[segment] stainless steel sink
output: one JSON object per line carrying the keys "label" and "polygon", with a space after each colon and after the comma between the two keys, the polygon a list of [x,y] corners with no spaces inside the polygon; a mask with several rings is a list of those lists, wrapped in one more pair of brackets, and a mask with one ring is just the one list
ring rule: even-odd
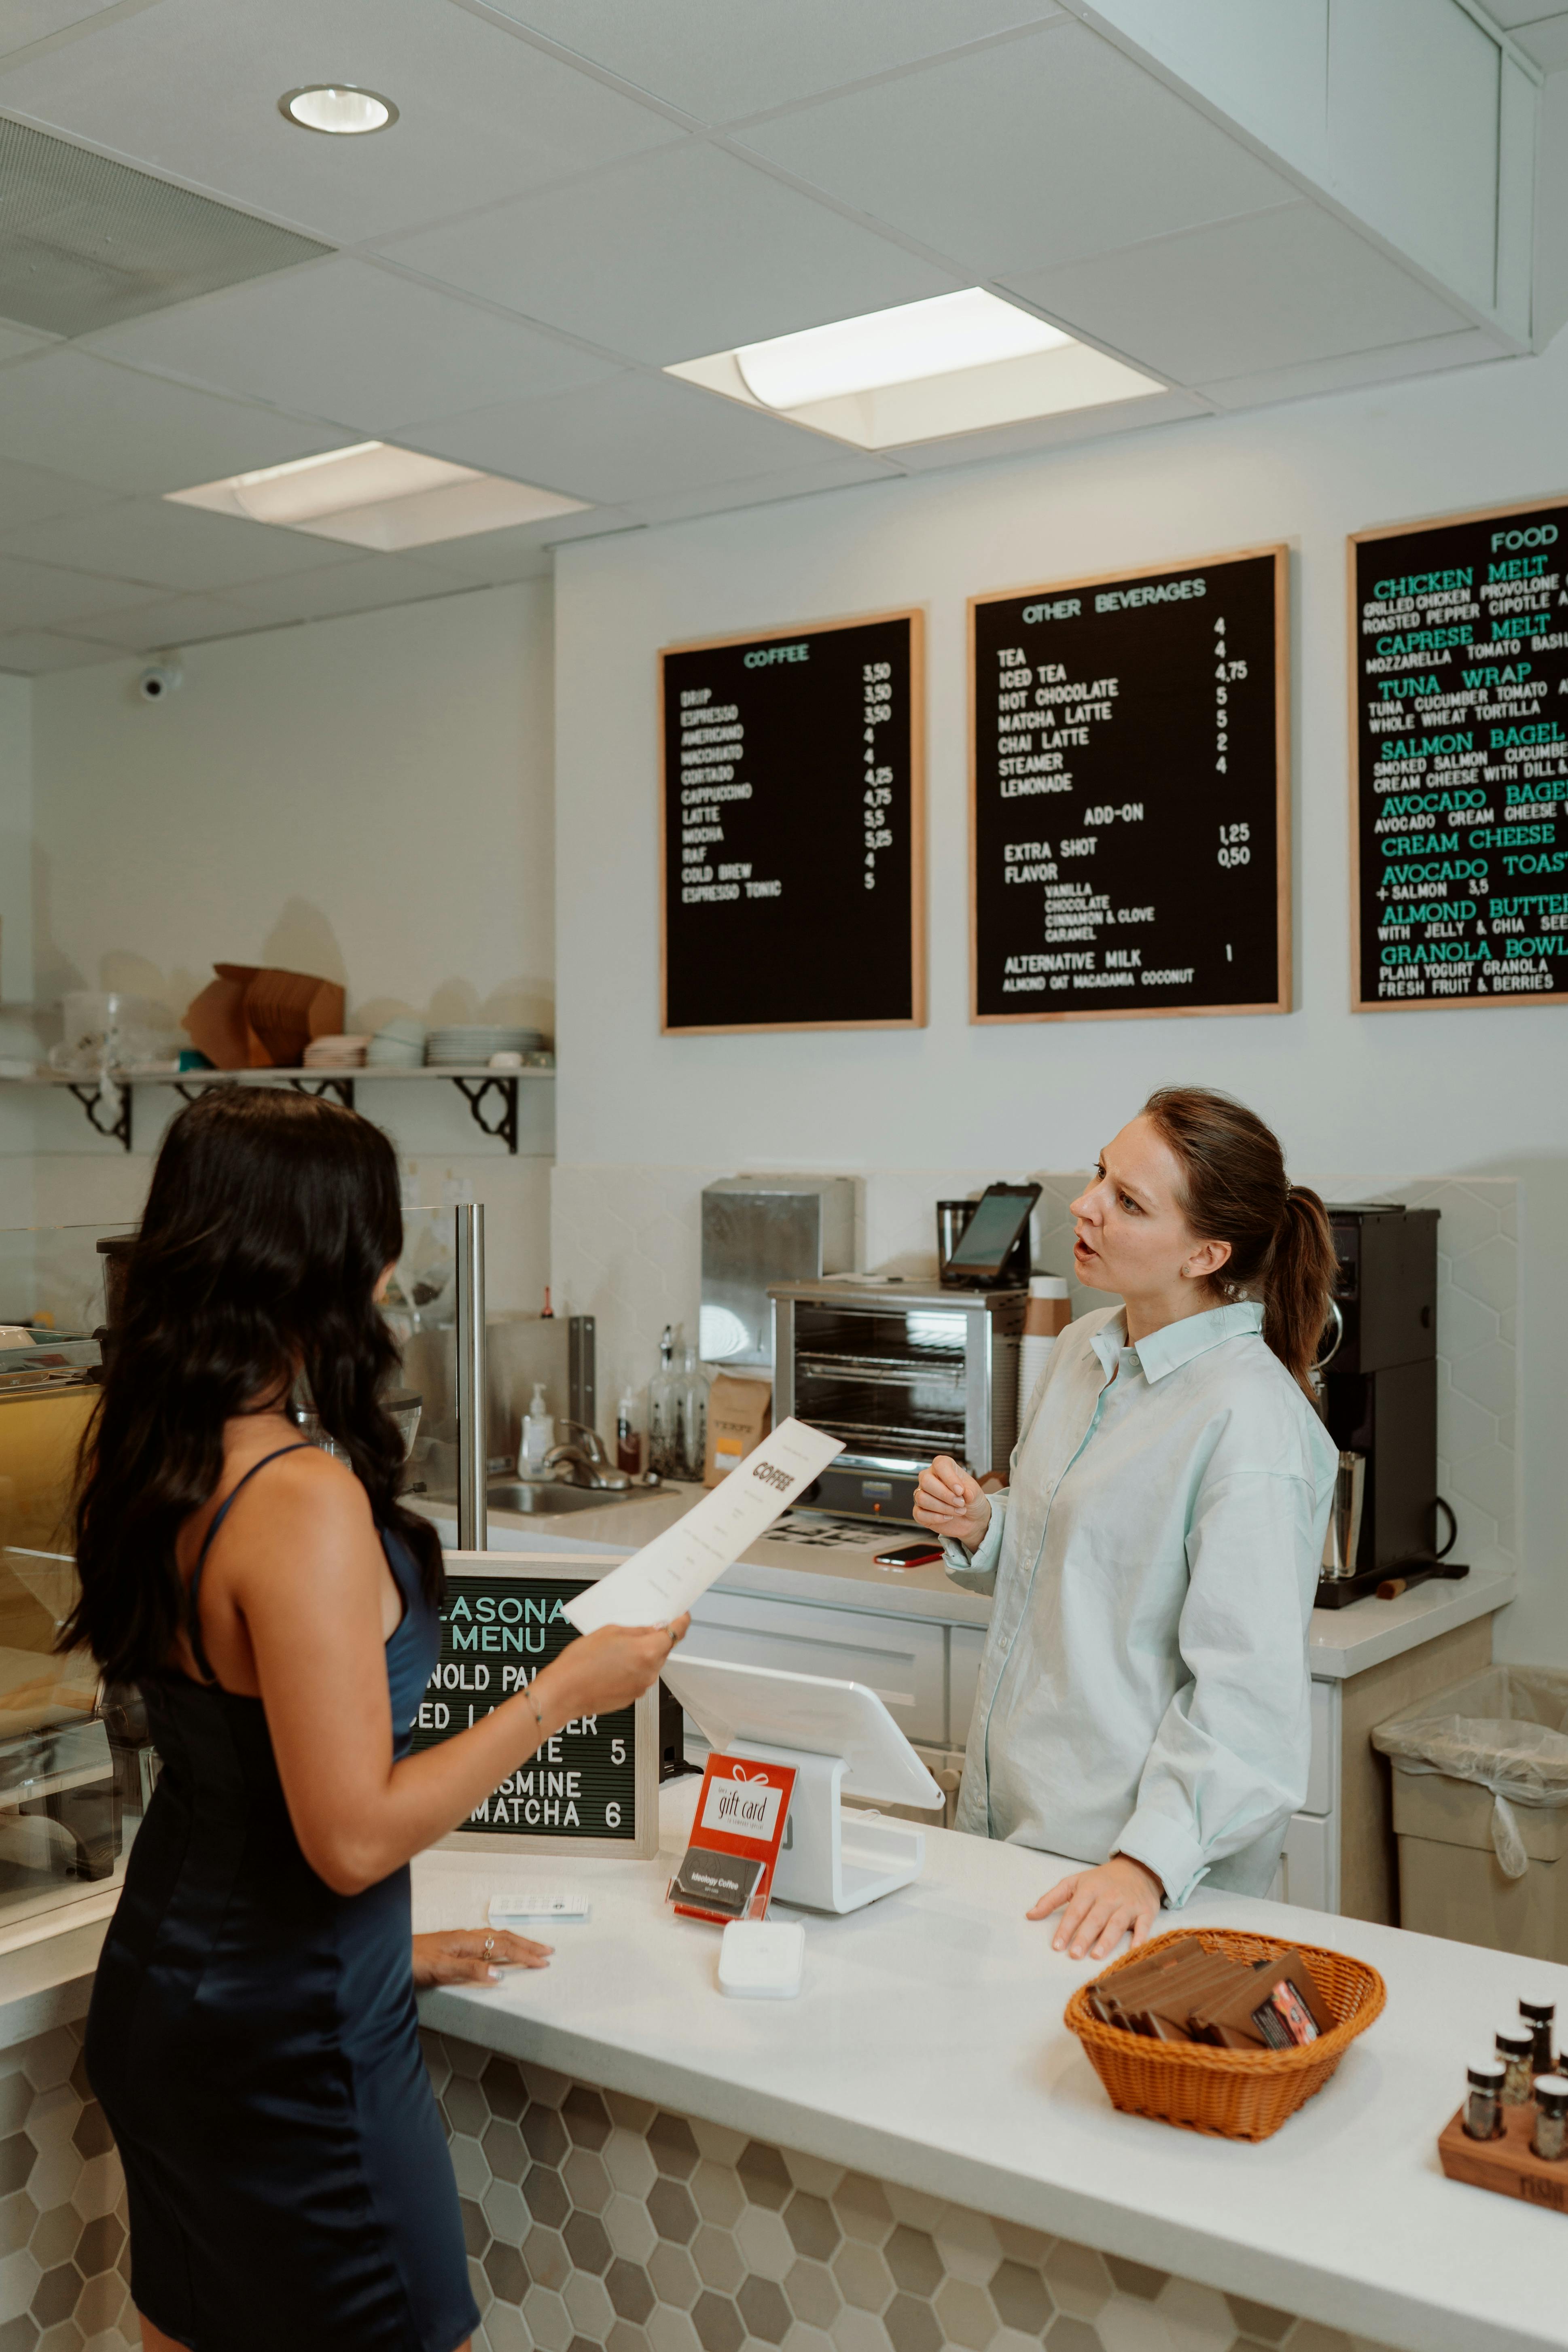
{"label": "stainless steel sink", "polygon": [[510,1482],[488,1486],[488,1508],[526,1515],[558,1515],[623,1504],[648,1489],[595,1490],[561,1483]]}

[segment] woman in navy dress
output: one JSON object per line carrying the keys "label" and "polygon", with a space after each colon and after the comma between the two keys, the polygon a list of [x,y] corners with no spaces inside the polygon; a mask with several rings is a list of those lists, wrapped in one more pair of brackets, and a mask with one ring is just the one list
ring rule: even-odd
{"label": "woman in navy dress", "polygon": [[[438,1652],[441,1558],[434,1529],[397,1504],[402,1444],[378,1399],[397,1360],[374,1301],[403,1245],[395,1157],[381,1131],[335,1104],[272,1089],[208,1091],[172,1124],[156,1166],[82,1469],[77,1516],[81,1601],[63,1640],[89,1643],[110,1678],[141,1682],[163,1768],[100,1959],[88,2025],[88,2072],[116,2137],[130,2195],[133,2298],[152,2352],[460,2352],[476,2324],[451,2163],[416,2040],[416,1984],[498,1977],[498,1963],[545,1965],[547,1948],[496,1932],[411,1937],[408,1864],[574,1717],[620,1708],[649,1686],[683,1629],[606,1629],[580,1640],[479,1725],[414,1758],[409,1728]],[[301,1442],[285,1409],[300,1374],[351,1468]]]}

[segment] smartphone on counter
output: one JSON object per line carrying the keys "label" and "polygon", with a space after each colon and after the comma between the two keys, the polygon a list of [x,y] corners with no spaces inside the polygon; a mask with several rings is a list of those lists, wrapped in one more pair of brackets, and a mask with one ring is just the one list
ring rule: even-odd
{"label": "smartphone on counter", "polygon": [[926,1540],[911,1543],[874,1555],[874,1565],[900,1569],[939,1561],[943,1556],[941,1546]]}

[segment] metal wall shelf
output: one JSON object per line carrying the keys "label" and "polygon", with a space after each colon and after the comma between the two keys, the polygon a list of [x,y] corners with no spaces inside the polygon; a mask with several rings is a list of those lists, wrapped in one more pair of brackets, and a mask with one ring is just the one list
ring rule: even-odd
{"label": "metal wall shelf", "polygon": [[118,1140],[127,1153],[132,1150],[132,1099],[138,1087],[169,1087],[188,1101],[216,1084],[285,1087],[309,1096],[331,1095],[352,1110],[358,1085],[448,1082],[463,1096],[474,1122],[486,1136],[503,1141],[513,1157],[519,1150],[519,1088],[521,1084],[554,1081],[554,1068],[495,1069],[478,1064],[406,1067],[360,1066],[350,1069],[262,1068],[236,1071],[124,1071],[100,1081],[48,1071],[0,1080],[5,1085],[64,1088],[82,1106],[90,1128],[108,1139]]}

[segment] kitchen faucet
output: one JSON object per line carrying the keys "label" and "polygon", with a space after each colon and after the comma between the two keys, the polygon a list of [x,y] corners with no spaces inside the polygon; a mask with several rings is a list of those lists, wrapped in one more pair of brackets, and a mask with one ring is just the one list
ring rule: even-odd
{"label": "kitchen faucet", "polygon": [[624,1492],[631,1483],[627,1475],[613,1468],[596,1429],[562,1415],[557,1425],[575,1433],[580,1443],[566,1441],[553,1445],[543,1457],[542,1471],[553,1475],[559,1482],[588,1489]]}

